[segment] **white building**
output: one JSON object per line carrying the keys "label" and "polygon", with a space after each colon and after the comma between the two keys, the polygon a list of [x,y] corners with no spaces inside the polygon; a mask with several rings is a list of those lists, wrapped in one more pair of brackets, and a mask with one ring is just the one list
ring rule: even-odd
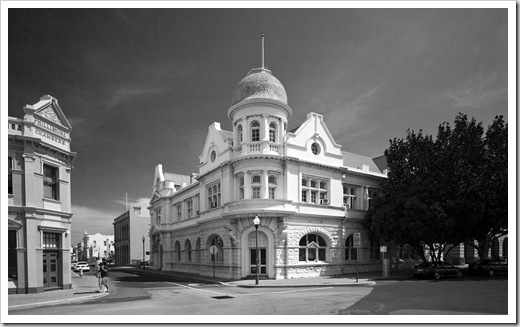
{"label": "white building", "polygon": [[[361,224],[370,202],[370,197],[387,175],[378,167],[379,160],[345,152],[335,141],[320,114],[309,113],[305,122],[292,131],[286,130],[293,111],[289,105],[284,87],[265,67],[251,70],[235,89],[231,106],[227,111],[233,127],[233,131],[223,131],[217,121],[210,126],[205,142],[202,146],[197,175],[187,176],[165,173],[160,165],[156,166],[152,198],[150,202],[151,227],[150,231],[152,269],[187,272],[224,278],[245,278],[256,275],[256,230],[252,220],[257,216],[261,220],[258,229],[259,274],[264,277],[277,279],[339,274],[355,271],[357,259],[360,271],[381,269],[379,258],[379,244],[369,240]],[[354,233],[360,233],[360,248],[355,248],[358,238],[354,239]],[[209,248],[216,249],[216,253],[210,253]]]}
{"label": "white building", "polygon": [[115,248],[114,245],[114,235],[105,235],[98,233],[91,235],[90,236],[85,229],[84,233],[82,245],[82,249],[83,251],[81,260],[90,262],[91,261],[98,260],[104,258],[108,258],[114,255]]}

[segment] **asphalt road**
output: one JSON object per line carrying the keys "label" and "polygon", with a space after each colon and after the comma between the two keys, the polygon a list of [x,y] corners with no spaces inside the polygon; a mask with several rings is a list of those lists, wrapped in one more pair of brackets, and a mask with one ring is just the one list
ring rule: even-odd
{"label": "asphalt road", "polygon": [[461,279],[423,280],[416,279],[403,281],[380,281],[370,294],[349,308],[339,312],[344,315],[376,315],[399,314],[435,314],[440,311],[444,314],[508,314],[508,283],[507,276],[491,278],[487,277],[465,277]]}
{"label": "asphalt road", "polygon": [[[208,283],[170,276],[138,275],[113,270],[110,275],[110,295],[94,302],[46,307],[40,307],[13,312],[13,314],[30,315],[103,315],[107,317],[111,315],[135,315],[136,321],[143,322],[137,316],[145,317],[148,322],[165,322],[164,317],[176,315],[190,316],[197,315],[326,315],[409,315],[432,314],[507,314],[507,277],[483,278],[466,277],[462,279],[388,281],[378,281],[376,287],[343,287],[331,286],[300,288],[244,288]],[[180,318],[166,318],[166,322],[173,322]]]}

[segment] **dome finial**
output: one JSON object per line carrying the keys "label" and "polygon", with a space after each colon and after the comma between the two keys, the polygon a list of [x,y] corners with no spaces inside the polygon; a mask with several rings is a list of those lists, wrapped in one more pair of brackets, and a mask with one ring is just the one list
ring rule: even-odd
{"label": "dome finial", "polygon": [[261,35],[262,41],[262,69],[266,68],[265,67],[264,62],[264,34]]}

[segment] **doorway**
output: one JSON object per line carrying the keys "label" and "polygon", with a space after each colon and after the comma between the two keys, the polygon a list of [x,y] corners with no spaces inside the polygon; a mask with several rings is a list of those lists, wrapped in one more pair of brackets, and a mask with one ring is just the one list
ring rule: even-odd
{"label": "doorway", "polygon": [[[259,274],[266,276],[267,274],[267,246],[268,242],[267,237],[265,233],[258,231],[258,242],[259,264]],[[249,275],[256,275],[257,271],[256,262],[257,258],[256,243],[256,232],[252,232],[249,236],[248,245],[249,243],[249,260],[250,264]]]}
{"label": "doorway", "polygon": [[[266,249],[264,248],[259,248],[258,251],[260,255],[259,267],[260,269],[260,275],[267,275],[266,268]],[[252,248],[251,250],[250,248],[250,259],[251,257],[250,274],[252,275],[256,275],[257,268],[256,265],[256,261],[257,253],[256,248]]]}
{"label": "doorway", "polygon": [[54,288],[58,287],[58,251],[43,251],[43,276],[44,288]]}

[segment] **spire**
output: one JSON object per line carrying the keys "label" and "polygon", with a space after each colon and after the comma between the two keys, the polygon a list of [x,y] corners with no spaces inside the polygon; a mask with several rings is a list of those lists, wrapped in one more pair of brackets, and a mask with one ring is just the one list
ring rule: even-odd
{"label": "spire", "polygon": [[264,34],[261,35],[262,41],[262,69],[265,69],[264,60]]}

